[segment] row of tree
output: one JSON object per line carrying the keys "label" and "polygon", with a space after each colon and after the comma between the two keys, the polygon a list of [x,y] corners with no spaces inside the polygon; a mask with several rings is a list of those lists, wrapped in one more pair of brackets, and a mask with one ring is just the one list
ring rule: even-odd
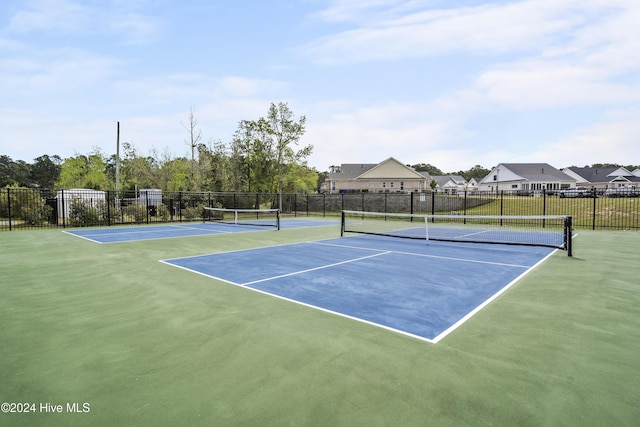
{"label": "row of tree", "polygon": [[62,159],[56,155],[52,156],[44,155],[35,158],[33,163],[30,164],[22,160],[12,160],[8,155],[0,155],[0,187],[13,186],[27,187],[54,188],[57,180],[60,174]]}
{"label": "row of tree", "polygon": [[[15,161],[5,155],[0,155],[0,187],[14,186],[49,189],[64,188],[83,188],[100,190],[157,188],[166,191],[260,192],[271,193],[301,193],[318,191],[328,174],[307,166],[306,159],[312,152],[313,146],[297,147],[305,132],[306,116],[301,116],[296,120],[287,103],[270,104],[266,117],[255,120],[241,120],[231,140],[227,143],[211,140],[204,144],[195,113],[191,108],[185,129],[189,132],[185,142],[189,150],[189,156],[176,157],[167,151],[159,152],[154,148],[148,156],[141,155],[131,142],[122,143],[122,156],[106,156],[97,146],[87,155],[80,154],[64,159],[56,155],[43,155],[34,159],[32,164],[19,160]],[[425,171],[432,175],[459,175],[468,180],[472,178],[479,180],[490,174],[490,170],[478,165],[466,170],[446,173],[431,164],[419,163],[410,166],[419,171]],[[622,166],[615,164],[595,164],[591,167]],[[640,166],[627,165],[626,169],[633,170]]]}
{"label": "row of tree", "polygon": [[307,166],[306,159],[312,152],[313,146],[297,147],[305,131],[306,117],[302,116],[297,119],[286,103],[271,104],[266,116],[258,119],[241,121],[230,142],[212,141],[202,143],[202,136],[195,113],[191,109],[185,129],[189,132],[185,140],[191,156],[175,157],[166,150],[162,152],[153,149],[149,155],[141,155],[132,142],[122,142],[122,156],[107,156],[97,146],[87,155],[81,154],[63,159],[58,156],[43,155],[35,159],[33,165],[20,160],[14,161],[7,155],[0,156],[0,187],[9,185],[52,189],[57,188],[83,188],[100,190],[156,188],[168,191],[220,191],[281,193],[286,192],[312,192],[319,188],[321,173]]}
{"label": "row of tree", "polygon": [[456,172],[452,172],[446,173],[436,167],[432,165],[423,163],[418,163],[420,164],[410,165],[413,169],[419,172],[426,172],[433,176],[437,176],[450,175],[461,176],[468,181],[474,178],[479,181],[485,177],[490,173],[490,169],[486,169],[480,165],[476,165],[468,170],[461,170]]}

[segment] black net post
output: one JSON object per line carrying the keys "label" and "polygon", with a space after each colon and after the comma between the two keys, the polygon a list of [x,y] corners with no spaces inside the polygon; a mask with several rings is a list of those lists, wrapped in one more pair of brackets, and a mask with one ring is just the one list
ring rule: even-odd
{"label": "black net post", "polygon": [[564,230],[565,234],[565,247],[567,251],[568,256],[572,257],[572,234],[573,230],[572,221],[572,216],[568,216],[565,220]]}

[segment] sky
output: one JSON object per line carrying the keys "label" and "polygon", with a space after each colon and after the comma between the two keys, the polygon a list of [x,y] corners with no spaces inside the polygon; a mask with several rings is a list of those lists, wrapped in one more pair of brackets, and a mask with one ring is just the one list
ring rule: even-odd
{"label": "sky", "polygon": [[120,126],[120,141],[132,143],[139,155],[188,156],[189,111],[193,111],[204,143],[230,142],[241,121],[265,118],[271,103],[286,102],[296,118],[306,116],[306,131],[299,146],[314,145],[307,164],[321,172],[342,163],[378,163],[392,156],[405,164],[428,163],[450,173],[478,165],[489,168],[500,163],[543,162],[559,168],[599,163],[640,164],[640,6],[639,0],[233,0],[3,0],[0,6],[0,154],[30,163],[42,154],[70,157],[99,150],[108,157],[117,151],[117,122]]}

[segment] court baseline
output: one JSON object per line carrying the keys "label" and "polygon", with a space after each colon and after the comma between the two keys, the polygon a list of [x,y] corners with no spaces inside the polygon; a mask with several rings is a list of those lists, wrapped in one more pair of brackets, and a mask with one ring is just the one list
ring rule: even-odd
{"label": "court baseline", "polygon": [[[192,222],[166,225],[149,225],[125,227],[93,228],[64,230],[65,233],[97,243],[118,243],[135,241],[200,236],[244,232],[275,230],[275,228],[260,226],[255,226],[239,224],[217,223],[213,222],[203,223]],[[281,221],[281,228],[298,228],[337,225],[336,221],[326,221],[295,219]]]}

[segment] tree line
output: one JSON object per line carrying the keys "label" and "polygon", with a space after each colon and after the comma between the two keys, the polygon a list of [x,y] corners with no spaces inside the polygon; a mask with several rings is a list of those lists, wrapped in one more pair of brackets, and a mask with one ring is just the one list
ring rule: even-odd
{"label": "tree line", "polygon": [[313,151],[312,145],[300,147],[299,143],[305,132],[306,116],[296,118],[288,105],[282,102],[270,105],[266,116],[256,120],[241,120],[230,142],[214,141],[202,142],[202,136],[195,113],[191,108],[185,129],[188,135],[185,141],[190,155],[176,157],[166,150],[161,152],[154,148],[148,155],[142,155],[132,142],[123,142],[120,156],[104,154],[98,146],[88,154],[80,154],[63,159],[57,155],[41,155],[31,164],[21,160],[14,161],[8,156],[0,154],[0,186],[14,186],[49,189],[68,188],[82,188],[100,190],[157,188],[166,191],[183,191],[300,193],[317,191],[322,174],[307,165],[306,159]]}
{"label": "tree line", "polygon": [[443,176],[447,175],[462,176],[465,180],[469,181],[474,177],[478,182],[489,174],[491,170],[487,169],[480,165],[476,165],[471,168],[467,170],[461,170],[454,172],[445,173],[440,169],[430,164],[421,163],[412,165],[411,166],[413,169],[419,172],[426,172],[432,176]]}
{"label": "tree line", "polygon": [[[257,119],[240,121],[231,141],[210,140],[206,143],[202,143],[202,134],[193,107],[189,112],[188,121],[184,126],[188,136],[184,141],[188,149],[188,156],[176,157],[167,151],[161,152],[154,148],[148,155],[142,155],[132,142],[122,142],[122,156],[106,155],[97,146],[88,154],[80,154],[63,159],[57,155],[43,155],[35,158],[32,164],[19,160],[14,161],[8,156],[0,154],[0,187],[10,186],[49,189],[84,188],[98,190],[130,190],[152,188],[168,191],[293,193],[308,193],[318,191],[329,174],[307,166],[306,159],[313,151],[313,145],[300,147],[299,143],[305,132],[306,116],[296,118],[286,102],[271,103],[266,116]],[[468,181],[473,178],[479,181],[491,172],[479,164],[469,169],[446,173],[431,164],[419,163],[410,166],[418,171],[425,171],[432,175],[460,175]],[[591,167],[606,167],[622,165],[602,163]],[[626,165],[627,170],[634,170],[640,166]]]}

